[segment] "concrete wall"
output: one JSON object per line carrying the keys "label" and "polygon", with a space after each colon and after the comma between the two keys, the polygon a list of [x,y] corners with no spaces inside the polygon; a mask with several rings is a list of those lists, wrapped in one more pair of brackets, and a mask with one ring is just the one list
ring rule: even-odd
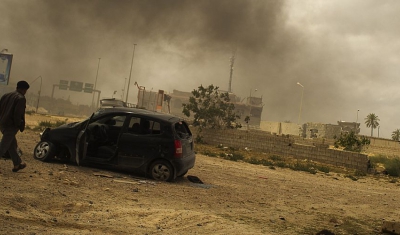
{"label": "concrete wall", "polygon": [[[317,138],[329,138],[331,139],[335,137],[333,136],[340,136],[342,129],[340,126],[336,125],[329,124],[315,123],[305,123],[307,124],[303,125],[304,132],[303,132],[305,137],[308,138],[316,137]],[[315,135],[311,137],[311,130],[317,130],[317,132],[313,134]]]}
{"label": "concrete wall", "polygon": [[314,143],[314,146],[310,145],[303,145],[297,142],[293,136],[287,135],[274,135],[263,131],[249,130],[251,131],[231,130],[211,130],[207,129],[202,132],[203,139],[209,144],[217,145],[222,144],[226,146],[238,148],[245,148],[245,147],[270,154],[276,154],[285,157],[292,157],[298,159],[306,159],[328,164],[359,170],[367,173],[368,165],[368,159],[367,155],[358,153],[336,150],[327,148],[328,146],[321,138],[321,143]]}
{"label": "concrete wall", "polygon": [[[329,145],[333,146],[335,141],[334,136],[338,136],[339,137],[342,130],[340,126],[331,124],[311,123],[307,123],[301,126],[295,123],[275,122],[265,121],[261,121],[260,129],[266,132],[271,134],[284,135],[291,135],[292,138],[294,138],[296,143],[299,144],[315,146],[318,145]],[[400,142],[387,139],[365,136],[370,139],[370,144],[364,151],[366,154],[373,155],[400,156]],[[316,129],[318,131],[315,138],[311,138],[311,129]]]}
{"label": "concrete wall", "polygon": [[278,122],[262,121],[261,121],[260,125],[260,129],[267,132],[274,133],[278,135],[284,134],[287,135],[292,135],[299,136],[301,132],[301,126],[295,123]]}
{"label": "concrete wall", "polygon": [[334,136],[339,136],[342,130],[340,126],[331,124],[313,123],[306,123],[302,125],[299,125],[295,123],[277,122],[261,121],[260,128],[261,130],[272,133],[288,135],[301,136],[307,138],[334,138]]}
{"label": "concrete wall", "polygon": [[379,138],[373,137],[366,137],[370,140],[370,144],[365,151],[370,154],[379,155],[385,155],[391,157],[396,156],[400,156],[400,142],[388,139]]}

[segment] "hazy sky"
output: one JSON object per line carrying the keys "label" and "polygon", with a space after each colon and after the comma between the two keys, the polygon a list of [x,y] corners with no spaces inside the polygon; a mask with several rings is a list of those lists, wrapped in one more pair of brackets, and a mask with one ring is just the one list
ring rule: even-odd
{"label": "hazy sky", "polygon": [[[392,130],[400,129],[399,93],[400,45],[398,38],[400,31],[400,1],[380,0],[288,0],[284,1],[270,0],[56,0],[0,0],[0,49],[7,48],[14,56],[11,78],[11,83],[23,79],[30,82],[40,75],[43,79],[42,95],[51,95],[53,84],[58,84],[60,80],[69,80],[95,83],[98,62],[101,57],[97,85],[97,89],[102,90],[101,97],[110,97],[117,90],[115,97],[121,98],[125,78],[129,78],[134,42],[136,47],[132,70],[129,102],[136,103],[137,90],[133,83],[137,82],[148,90],[162,89],[169,93],[174,89],[190,91],[201,85],[213,84],[228,90],[231,52],[236,49],[235,69],[232,84],[232,91],[244,98],[250,94],[263,97],[264,105],[262,120],[298,122],[302,90],[297,81],[304,86],[301,122],[315,122],[336,124],[339,120],[356,121],[361,122],[361,133],[369,135],[371,131],[364,125],[364,119],[370,113],[375,113],[380,119],[380,137],[390,138]],[[90,105],[93,96],[88,94],[56,90],[56,98],[70,97],[73,102]],[[38,92],[40,83],[36,81],[32,84],[30,92]],[[379,132],[375,128],[374,137]]]}

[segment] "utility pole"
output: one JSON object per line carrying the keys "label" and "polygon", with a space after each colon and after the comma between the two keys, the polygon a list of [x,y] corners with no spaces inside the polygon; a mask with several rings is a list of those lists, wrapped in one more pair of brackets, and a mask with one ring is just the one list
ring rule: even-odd
{"label": "utility pole", "polygon": [[233,74],[234,64],[235,58],[236,48],[233,52],[233,54],[230,59],[230,76],[229,83],[228,92],[232,92],[232,87],[231,89],[232,83]]}
{"label": "utility pole", "polygon": [[42,78],[43,77],[39,76],[38,77],[34,79],[31,83],[31,84],[35,82],[39,77],[40,79],[40,87],[38,93],[38,97],[36,105],[36,113],[38,113],[39,102],[40,100],[42,85]]}
{"label": "utility pole", "polygon": [[95,89],[96,91],[96,87],[98,75],[100,62],[101,58],[97,58],[99,59],[98,64],[98,66],[95,80],[94,87],[92,93],[93,91],[92,102],[92,109],[95,109],[94,104],[94,95],[95,97],[94,92]]}
{"label": "utility pole", "polygon": [[358,118],[358,112],[360,111],[358,108],[357,112],[357,116],[355,126],[356,124],[355,130],[355,134],[358,134],[357,130],[358,130],[357,126]]}
{"label": "utility pole", "polygon": [[297,86],[298,85],[302,87],[302,91],[300,104],[300,108],[299,113],[298,120],[297,124],[300,124],[301,113],[302,109],[303,98],[304,92],[304,87],[301,83],[297,82]]}
{"label": "utility pole", "polygon": [[125,99],[126,104],[128,102],[129,90],[131,77],[133,62],[135,50],[135,48],[137,44],[134,44],[132,58],[130,72],[128,83],[127,91],[126,96],[126,101]]}
{"label": "utility pole", "polygon": [[123,91],[121,98],[122,102],[123,101],[125,96],[126,82],[127,78],[125,78],[124,85],[124,87],[122,91]]}

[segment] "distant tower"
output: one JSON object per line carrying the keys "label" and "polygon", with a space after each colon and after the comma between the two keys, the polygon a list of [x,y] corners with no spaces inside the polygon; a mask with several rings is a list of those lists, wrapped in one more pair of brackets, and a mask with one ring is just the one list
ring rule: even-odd
{"label": "distant tower", "polygon": [[232,86],[231,88],[232,82],[233,73],[234,65],[235,58],[236,48],[233,52],[233,54],[230,59],[230,76],[229,83],[228,92],[232,92]]}

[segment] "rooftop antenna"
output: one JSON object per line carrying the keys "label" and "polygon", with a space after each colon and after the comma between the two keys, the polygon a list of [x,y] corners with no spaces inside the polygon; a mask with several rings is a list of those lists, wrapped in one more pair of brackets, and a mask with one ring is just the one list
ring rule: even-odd
{"label": "rooftop antenna", "polygon": [[232,92],[232,81],[233,75],[234,63],[235,59],[236,47],[233,51],[232,55],[230,59],[230,76],[229,83],[228,92]]}

